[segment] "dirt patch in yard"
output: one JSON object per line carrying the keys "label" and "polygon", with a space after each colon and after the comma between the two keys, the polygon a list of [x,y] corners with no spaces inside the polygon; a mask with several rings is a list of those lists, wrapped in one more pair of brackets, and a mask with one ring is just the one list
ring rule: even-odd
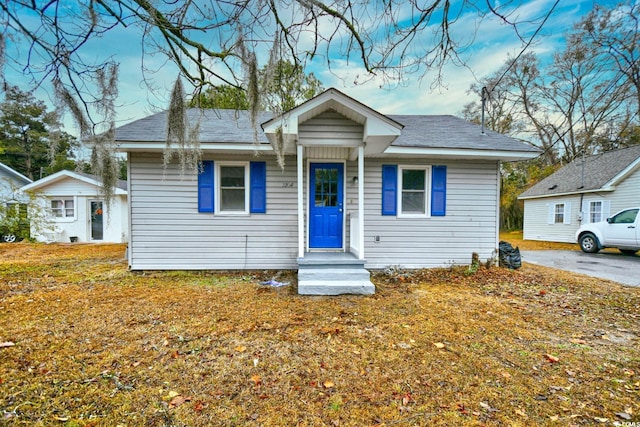
{"label": "dirt patch in yard", "polygon": [[[296,295],[295,272],[127,272],[123,245],[35,245],[22,243],[0,246],[0,425],[114,426],[123,425],[320,426],[465,425],[591,425],[595,423],[640,422],[640,291],[608,282],[527,264],[519,270],[458,267],[430,270],[377,272],[371,277],[377,289],[375,296],[306,297]],[[279,289],[259,284],[274,277],[292,284]]]}

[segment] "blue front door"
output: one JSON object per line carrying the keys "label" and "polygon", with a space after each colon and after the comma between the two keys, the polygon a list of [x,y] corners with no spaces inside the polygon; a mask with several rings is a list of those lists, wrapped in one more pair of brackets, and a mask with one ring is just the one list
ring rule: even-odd
{"label": "blue front door", "polygon": [[310,163],[310,181],[309,248],[343,248],[343,163]]}

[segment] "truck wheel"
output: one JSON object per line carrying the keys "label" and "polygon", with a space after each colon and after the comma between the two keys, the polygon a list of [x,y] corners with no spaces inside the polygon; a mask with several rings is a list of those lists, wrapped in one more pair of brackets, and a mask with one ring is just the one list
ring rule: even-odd
{"label": "truck wheel", "polygon": [[579,242],[581,250],[586,253],[595,253],[599,251],[599,246],[597,238],[591,233],[586,233],[580,236]]}

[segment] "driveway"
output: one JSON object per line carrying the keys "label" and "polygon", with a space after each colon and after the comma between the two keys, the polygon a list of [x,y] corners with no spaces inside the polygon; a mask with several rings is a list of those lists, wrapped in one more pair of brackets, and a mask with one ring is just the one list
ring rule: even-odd
{"label": "driveway", "polygon": [[629,286],[640,287],[640,255],[630,256],[619,253],[611,253],[605,252],[594,254],[587,254],[580,251],[558,250],[528,251],[521,250],[522,261],[530,263],[583,274],[617,282]]}

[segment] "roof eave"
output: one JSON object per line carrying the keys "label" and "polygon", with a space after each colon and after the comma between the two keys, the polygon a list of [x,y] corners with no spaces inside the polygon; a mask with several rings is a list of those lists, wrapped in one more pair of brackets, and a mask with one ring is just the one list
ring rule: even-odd
{"label": "roof eave", "polygon": [[541,152],[535,151],[521,151],[499,150],[487,150],[459,148],[436,148],[414,147],[390,146],[385,150],[383,154],[403,156],[420,156],[433,158],[462,159],[480,159],[487,160],[516,161],[533,159],[539,156]]}
{"label": "roof eave", "polygon": [[[204,152],[253,152],[257,151],[264,152],[272,151],[273,149],[269,143],[263,142],[259,144],[241,143],[200,143],[200,150]],[[163,152],[166,148],[166,143],[162,142],[150,142],[128,141],[120,141],[117,150],[119,152]]]}
{"label": "roof eave", "polygon": [[530,196],[518,196],[518,200],[522,200],[539,199],[546,198],[567,196],[585,194],[592,193],[607,192],[611,192],[615,190],[615,187],[611,186],[606,186],[608,187],[603,187],[595,189],[583,190],[579,190],[567,192],[560,193],[546,194]]}
{"label": "roof eave", "polygon": [[[66,178],[70,178],[78,180],[99,188],[103,185],[99,181],[78,174],[70,171],[63,170],[49,176],[33,182],[22,187],[21,191],[25,192],[38,190]],[[114,187],[114,194],[119,195],[128,195],[127,191],[118,187]]]}

